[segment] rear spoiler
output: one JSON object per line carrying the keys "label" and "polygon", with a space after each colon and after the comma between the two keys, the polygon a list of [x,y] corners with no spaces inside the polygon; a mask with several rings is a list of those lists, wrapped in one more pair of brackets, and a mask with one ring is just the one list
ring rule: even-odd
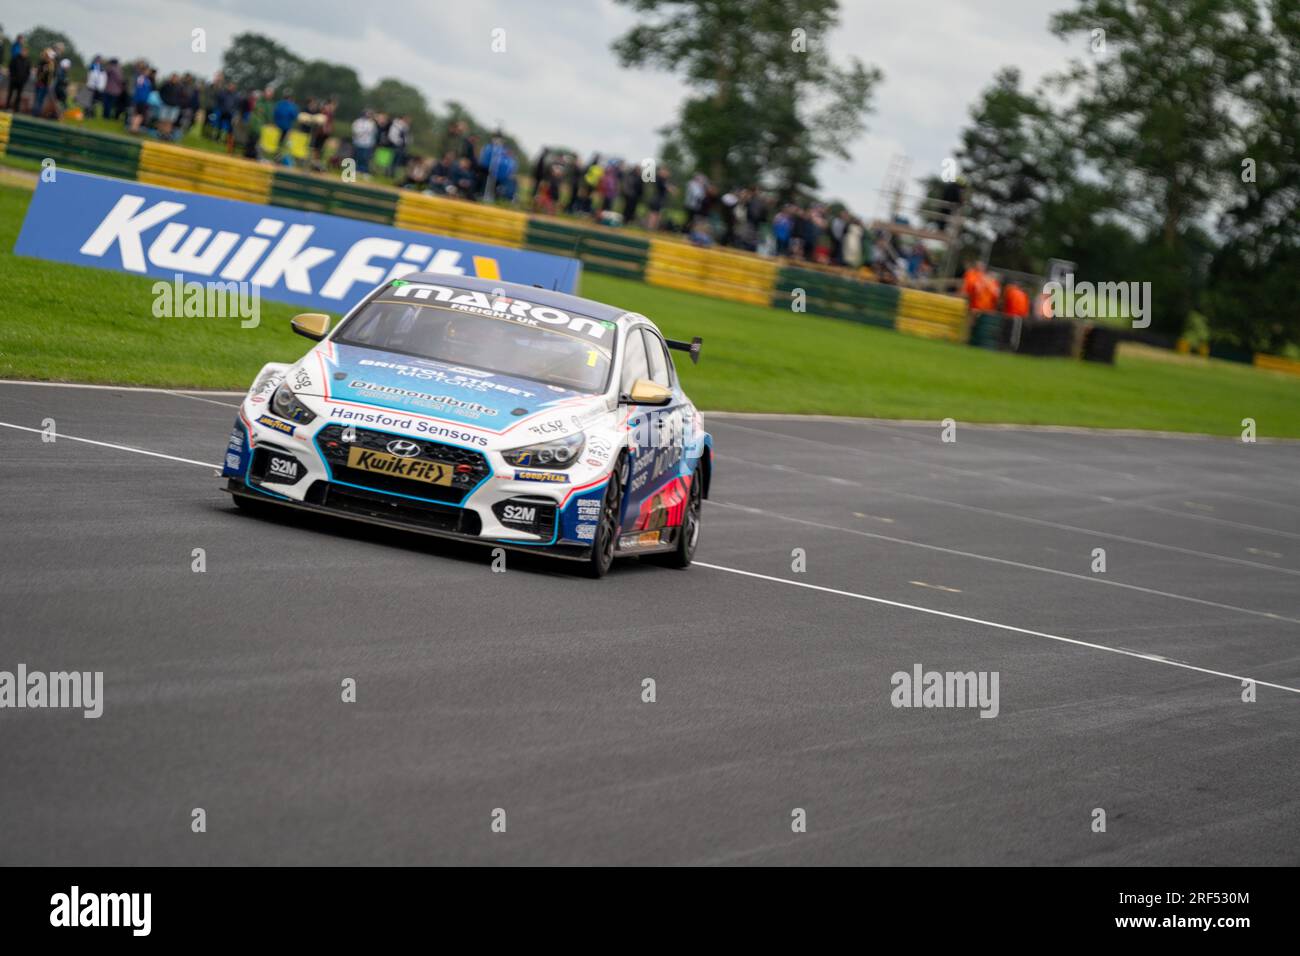
{"label": "rear spoiler", "polygon": [[698,365],[702,344],[702,338],[697,336],[692,339],[689,343],[681,341],[669,339],[664,340],[670,349],[688,352],[692,363]]}

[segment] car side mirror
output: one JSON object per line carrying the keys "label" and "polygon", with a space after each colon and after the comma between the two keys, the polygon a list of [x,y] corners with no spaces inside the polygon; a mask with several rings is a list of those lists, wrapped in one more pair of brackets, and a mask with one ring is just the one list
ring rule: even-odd
{"label": "car side mirror", "polygon": [[638,379],[634,383],[630,392],[627,397],[629,404],[653,406],[663,406],[668,404],[672,401],[673,393],[670,389],[647,379]]}
{"label": "car side mirror", "polygon": [[328,334],[330,326],[330,317],[322,313],[302,313],[294,317],[291,321],[291,327],[294,332],[310,339],[318,341],[322,339]]}

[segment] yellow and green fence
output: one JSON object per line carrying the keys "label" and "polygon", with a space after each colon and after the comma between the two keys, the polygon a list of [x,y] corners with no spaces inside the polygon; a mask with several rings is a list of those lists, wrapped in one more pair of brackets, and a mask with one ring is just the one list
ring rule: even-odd
{"label": "yellow and green fence", "polygon": [[80,130],[66,124],[51,122],[17,114],[10,114],[10,123],[4,149],[4,155],[42,163],[48,159],[53,160],[57,167],[79,170],[127,179],[136,179],[141,145],[137,140]]}
{"label": "yellow and green fence", "polygon": [[268,167],[227,156],[151,141],[143,141],[140,147],[136,179],[145,184],[264,204],[270,201],[272,174]]}
{"label": "yellow and green fence", "polygon": [[397,198],[394,218],[390,223],[400,228],[434,233],[454,238],[483,242],[513,248],[520,248],[524,245],[528,218],[525,214],[512,210],[397,190],[390,189],[386,191]]}
{"label": "yellow and green fence", "polygon": [[645,280],[650,284],[738,302],[760,305],[768,305],[778,267],[773,260],[729,250],[699,247],[680,240],[657,237],[649,241],[649,259],[646,265]]}
{"label": "yellow and green fence", "polygon": [[896,328],[901,291],[896,286],[860,281],[827,269],[818,269],[801,266],[782,266],[777,272],[769,303],[774,307],[844,319],[885,328]]}

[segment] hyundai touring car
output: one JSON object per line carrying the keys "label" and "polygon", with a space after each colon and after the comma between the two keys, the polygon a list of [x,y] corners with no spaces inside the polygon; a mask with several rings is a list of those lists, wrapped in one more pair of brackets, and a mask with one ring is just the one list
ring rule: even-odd
{"label": "hyundai touring car", "polygon": [[689,566],[700,538],[701,508],[712,476],[712,439],[678,379],[671,352],[679,350],[698,362],[702,341],[670,341],[643,315],[559,292],[476,278],[419,272],[379,285],[332,329],[327,315],[307,312],[292,319],[293,330],[318,343],[296,364],[265,364],[242,402],[225,450],[223,476],[237,506],[251,510],[274,506],[306,509],[392,527],[583,562],[588,573],[601,578],[620,555],[651,556],[676,568]]}

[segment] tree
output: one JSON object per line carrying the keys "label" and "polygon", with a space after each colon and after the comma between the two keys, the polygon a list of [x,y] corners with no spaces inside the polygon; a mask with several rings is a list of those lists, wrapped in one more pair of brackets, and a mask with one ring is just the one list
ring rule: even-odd
{"label": "tree", "polygon": [[1173,333],[1180,331],[1192,307],[1193,284],[1186,280],[1197,269],[1187,230],[1208,213],[1211,201],[1222,191],[1227,160],[1242,134],[1240,117],[1249,113],[1248,91],[1262,31],[1257,0],[1081,0],[1075,10],[1053,16],[1052,31],[1062,38],[1081,35],[1093,44],[1094,56],[1087,62],[1077,60],[1057,81],[1062,90],[1074,94],[1072,135],[1082,143],[1087,158],[1113,191],[1116,205],[1143,227],[1153,253],[1154,328]]}
{"label": "tree", "polygon": [[358,116],[366,105],[362,85],[355,70],[348,66],[317,60],[304,63],[290,81],[289,85],[300,102],[313,98],[323,101],[337,99],[337,118],[342,121],[350,122]]}
{"label": "tree", "polygon": [[1037,271],[1044,264],[1033,260],[1028,248],[1033,233],[1040,224],[1044,205],[1053,194],[1067,188],[1061,177],[1071,177],[1067,164],[1057,160],[1062,144],[1051,108],[1037,97],[1020,89],[1020,72],[1014,67],[1003,68],[970,110],[971,123],[963,132],[957,158],[958,168],[967,180],[968,215],[979,223],[994,239],[990,259],[1005,267],[1025,271]]}
{"label": "tree", "polygon": [[722,186],[766,181],[787,196],[817,186],[813,166],[823,157],[848,158],[848,143],[862,132],[873,92],[883,75],[852,57],[844,67],[831,62],[825,39],[838,23],[838,0],[616,0],[645,18],[613,43],[613,48],[623,66],[656,68],[680,73],[696,94],[684,103],[673,138],[689,153],[695,164]]}
{"label": "tree", "polygon": [[223,52],[222,71],[225,79],[234,83],[239,90],[263,89],[270,87],[280,90],[302,69],[302,62],[300,58],[276,41],[264,35],[253,33],[240,33],[233,38],[230,46]]}
{"label": "tree", "polygon": [[1300,4],[1294,0],[1273,0],[1268,10],[1272,30],[1264,36],[1259,53],[1259,82],[1254,98],[1255,108],[1246,129],[1241,153],[1230,170],[1234,200],[1219,223],[1225,239],[1212,260],[1205,310],[1212,338],[1262,351],[1279,352],[1289,343],[1300,344],[1300,158],[1300,94],[1296,93],[1300,71]]}

